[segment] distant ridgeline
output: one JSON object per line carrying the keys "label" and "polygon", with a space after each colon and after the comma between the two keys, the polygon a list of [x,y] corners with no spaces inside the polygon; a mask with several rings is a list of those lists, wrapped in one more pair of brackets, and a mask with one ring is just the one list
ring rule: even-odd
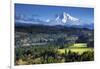
{"label": "distant ridgeline", "polygon": [[[59,25],[53,26],[44,25],[28,24],[15,24],[15,34],[16,32],[15,36],[17,41],[18,41],[17,37],[18,38],[21,39],[20,43],[21,41],[23,45],[21,45],[21,46],[40,45],[44,45],[49,43],[58,44],[62,45],[68,43],[85,43],[88,45],[84,45],[84,44],[80,46],[85,46],[94,47],[94,30],[86,28],[83,28],[69,27]],[[19,42],[17,42],[15,42],[17,43]],[[33,38],[35,39],[32,39]]]}

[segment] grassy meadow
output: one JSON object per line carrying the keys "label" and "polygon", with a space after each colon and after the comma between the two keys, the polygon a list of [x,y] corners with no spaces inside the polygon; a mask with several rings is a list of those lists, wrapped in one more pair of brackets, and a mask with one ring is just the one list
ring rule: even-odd
{"label": "grassy meadow", "polygon": [[61,54],[65,54],[66,51],[68,54],[69,51],[74,52],[79,54],[83,54],[83,53],[88,51],[93,52],[95,50],[92,48],[87,48],[87,44],[85,43],[77,43],[72,46],[67,47],[69,48],[59,49],[58,48],[58,52]]}

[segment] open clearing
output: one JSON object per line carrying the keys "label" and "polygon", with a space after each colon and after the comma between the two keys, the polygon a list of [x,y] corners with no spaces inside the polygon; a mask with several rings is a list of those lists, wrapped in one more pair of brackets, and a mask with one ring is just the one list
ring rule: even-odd
{"label": "open clearing", "polygon": [[68,53],[70,49],[71,52],[79,53],[77,54],[82,54],[84,52],[89,51],[93,52],[93,48],[66,48],[64,49],[58,49],[58,52],[61,54],[65,53],[65,49]]}
{"label": "open clearing", "polygon": [[58,50],[58,51],[60,54],[65,53],[65,49],[68,53],[70,49],[71,52],[79,53],[77,54],[82,54],[84,52],[88,51],[93,52],[94,49],[92,48],[87,48],[87,44],[85,43],[77,43],[73,44],[74,45],[67,47],[69,48],[59,49]]}

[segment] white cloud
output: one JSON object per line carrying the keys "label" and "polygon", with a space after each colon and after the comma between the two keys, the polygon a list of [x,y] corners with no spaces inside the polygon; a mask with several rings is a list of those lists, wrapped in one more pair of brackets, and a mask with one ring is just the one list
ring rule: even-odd
{"label": "white cloud", "polygon": [[20,23],[33,23],[38,24],[39,22],[28,21],[20,20],[15,20],[16,24],[17,22]]}
{"label": "white cloud", "polygon": [[47,18],[46,22],[50,22],[49,18],[48,20]]}

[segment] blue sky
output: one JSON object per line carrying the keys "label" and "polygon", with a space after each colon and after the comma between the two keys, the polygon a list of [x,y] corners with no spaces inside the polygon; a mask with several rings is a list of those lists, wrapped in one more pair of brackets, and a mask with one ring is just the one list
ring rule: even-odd
{"label": "blue sky", "polygon": [[41,5],[27,4],[15,4],[15,16],[23,15],[23,19],[25,16],[26,19],[31,18],[29,19],[33,18],[41,20],[39,21],[44,21],[50,19],[48,20],[52,20],[56,18],[58,14],[59,15],[60,15],[64,12],[65,12],[73,16],[74,17],[75,17],[81,20],[82,22],[83,20],[83,24],[85,22],[89,23],[93,23],[94,19],[94,9],[93,8],[89,8],[75,7],[61,6],[53,6]]}

